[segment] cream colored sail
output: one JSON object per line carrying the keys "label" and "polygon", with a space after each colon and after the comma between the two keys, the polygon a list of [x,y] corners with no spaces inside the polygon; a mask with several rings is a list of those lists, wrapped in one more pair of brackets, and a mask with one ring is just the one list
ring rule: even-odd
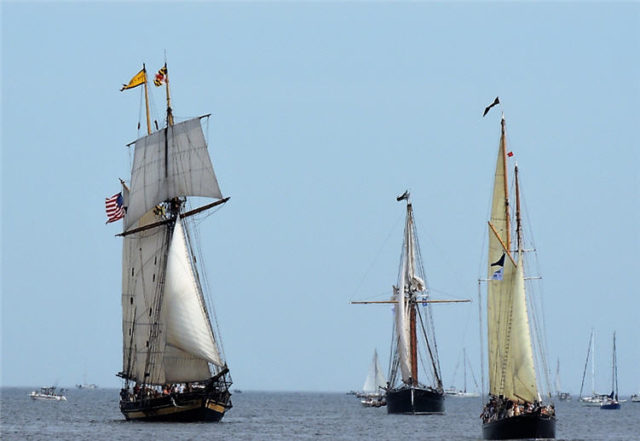
{"label": "cream colored sail", "polygon": [[366,378],[363,387],[363,392],[370,394],[377,394],[382,393],[381,387],[382,388],[386,386],[386,381],[379,364],[378,359],[377,351],[374,349],[374,355]]}
{"label": "cream colored sail", "polygon": [[395,293],[395,299],[397,302],[395,305],[395,322],[397,341],[398,360],[403,382],[409,385],[412,374],[411,366],[410,343],[409,303],[406,297],[406,288],[405,269],[406,261],[403,260],[400,275],[399,287],[394,289]]}
{"label": "cream colored sail", "polygon": [[489,225],[488,264],[488,286],[487,309],[490,394],[501,395],[513,400],[533,401],[538,399],[538,393],[528,317],[523,267],[523,253],[519,251],[517,264],[513,259],[510,252],[509,215],[506,169],[505,124],[502,120],[502,132],[495,174],[491,218]]}

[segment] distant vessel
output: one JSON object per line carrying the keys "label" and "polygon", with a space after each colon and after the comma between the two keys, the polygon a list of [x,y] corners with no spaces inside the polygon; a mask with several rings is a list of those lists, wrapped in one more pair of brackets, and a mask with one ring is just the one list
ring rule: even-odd
{"label": "distant vessel", "polygon": [[[220,339],[211,324],[212,315],[205,299],[201,276],[205,272],[198,265],[194,251],[200,245],[191,233],[194,228],[192,216],[226,202],[230,198],[223,198],[213,168],[201,124],[202,116],[175,123],[170,103],[167,64],[156,75],[156,85],[166,83],[167,111],[166,126],[152,132],[149,118],[146,71],[144,67],[122,90],[144,84],[147,107],[147,135],[136,140],[131,177],[130,190],[124,182],[121,197],[124,207],[122,280],[123,340],[123,367],[119,375],[125,382],[120,394],[120,409],[127,420],[160,421],[219,421],[231,406],[230,395],[231,378],[219,344]],[[187,196],[214,198],[215,202],[189,210]]]}
{"label": "distant vessel", "polygon": [[28,395],[34,400],[51,401],[67,401],[66,397],[63,395],[64,389],[57,390],[57,389],[54,385],[49,387],[42,387],[39,392],[33,391]]}
{"label": "distant vessel", "polygon": [[[430,303],[439,302],[465,302],[469,300],[431,300],[426,283],[415,226],[409,191],[398,197],[398,201],[406,200],[406,213],[403,245],[397,285],[393,287],[393,298],[387,301],[351,302],[355,303],[394,303],[394,330],[392,340],[392,353],[390,371],[385,397],[388,413],[419,414],[443,413],[445,409],[444,404],[445,397],[441,377],[434,327],[431,317]],[[418,376],[419,345],[423,350],[421,355],[431,375],[430,384],[420,383]],[[424,305],[422,313],[417,305]]]}
{"label": "distant vessel", "polygon": [[616,336],[614,331],[613,338],[612,365],[612,391],[603,401],[600,406],[601,409],[608,410],[615,410],[620,409],[621,405],[618,399],[618,388],[617,367],[616,344]]}
{"label": "distant vessel", "polygon": [[[603,401],[607,398],[607,394],[600,394],[595,392],[595,331],[592,329],[590,336],[588,347],[587,356],[585,362],[581,384],[580,395],[579,393],[580,399],[584,406],[590,406],[597,407],[601,405]],[[592,392],[590,396],[583,396],[584,383],[588,364],[591,357],[591,384]]]}
{"label": "distant vessel", "polygon": [[386,380],[379,365],[377,352],[374,348],[374,353],[372,361],[369,368],[367,376],[363,385],[362,393],[358,393],[357,396],[362,399],[361,404],[366,407],[380,407],[386,405],[386,401],[384,399],[384,393],[386,386]]}
{"label": "distant vessel", "polygon": [[482,416],[483,438],[491,439],[554,438],[556,421],[554,407],[542,405],[539,391],[529,325],[524,269],[524,245],[520,206],[520,195],[517,164],[515,170],[516,227],[517,245],[515,258],[511,246],[510,201],[507,180],[507,158],[505,121],[503,116],[501,122],[501,135],[494,179],[491,216],[489,221],[487,301],[489,383],[490,400],[485,407]]}
{"label": "distant vessel", "polygon": [[559,357],[557,360],[556,373],[555,382],[556,394],[557,398],[561,401],[566,401],[571,400],[571,394],[567,392],[562,392],[561,390],[560,377],[560,366]]}
{"label": "distant vessel", "polygon": [[630,401],[633,402],[639,402],[640,404],[640,394],[632,394],[630,398]]}
{"label": "distant vessel", "polygon": [[[464,374],[463,385],[463,389],[458,389],[453,386],[445,389],[445,395],[453,397],[460,397],[464,398],[479,397],[479,394],[476,392],[471,392],[467,391],[467,365],[470,363],[466,355],[466,349],[463,348],[463,364],[464,368],[463,370]],[[475,376],[474,381],[475,383]],[[477,382],[476,385],[477,388]]]}

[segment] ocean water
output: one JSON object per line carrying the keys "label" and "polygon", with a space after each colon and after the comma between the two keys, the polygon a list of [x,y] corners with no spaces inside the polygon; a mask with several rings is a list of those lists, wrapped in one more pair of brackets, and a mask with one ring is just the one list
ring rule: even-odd
{"label": "ocean water", "polygon": [[[34,401],[26,395],[33,389],[19,388],[2,388],[0,404],[0,432],[2,440],[168,440],[175,441],[198,440],[462,440],[481,440],[480,414],[482,406],[480,398],[448,398],[446,402],[447,414],[426,416],[388,415],[385,408],[363,408],[354,396],[338,393],[301,393],[253,392],[235,393],[232,398],[234,406],[220,423],[146,423],[125,421],[118,409],[118,389],[72,390],[66,392],[67,402]],[[557,436],[559,440],[640,440],[640,403],[624,402],[620,411],[608,411],[582,406],[575,401],[556,403],[558,417]]]}

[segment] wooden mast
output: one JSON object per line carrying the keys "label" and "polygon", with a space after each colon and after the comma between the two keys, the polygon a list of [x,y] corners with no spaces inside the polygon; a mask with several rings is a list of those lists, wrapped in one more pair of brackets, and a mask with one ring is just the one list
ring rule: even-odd
{"label": "wooden mast", "polygon": [[171,105],[170,93],[169,82],[168,70],[166,61],[165,60],[164,69],[165,80],[166,90],[167,112],[167,125],[171,127],[174,123]]}
{"label": "wooden mast", "polygon": [[411,358],[411,374],[412,384],[418,386],[418,368],[417,345],[416,320],[416,303],[410,300],[410,336]]}
{"label": "wooden mast", "polygon": [[516,228],[518,253],[522,249],[523,245],[522,240],[522,226],[520,214],[520,199],[519,184],[518,167],[516,163],[515,170],[515,182],[516,204]]}
{"label": "wooden mast", "polygon": [[145,80],[144,82],[145,100],[146,111],[147,129],[148,135],[152,134],[151,133],[150,113],[149,106],[149,98],[148,89],[146,68],[144,62],[143,64],[143,68]]}
{"label": "wooden mast", "polygon": [[506,224],[506,249],[510,254],[511,241],[510,218],[509,202],[508,191],[508,180],[507,163],[506,140],[506,124],[505,119],[503,114],[501,121],[501,141],[500,139],[501,147],[503,164],[504,176],[504,181],[505,208]]}

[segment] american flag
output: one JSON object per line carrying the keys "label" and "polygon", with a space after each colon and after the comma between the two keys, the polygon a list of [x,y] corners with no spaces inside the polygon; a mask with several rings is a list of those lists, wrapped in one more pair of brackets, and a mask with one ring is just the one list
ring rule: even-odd
{"label": "american flag", "polygon": [[119,193],[109,198],[106,198],[105,202],[106,212],[108,219],[106,223],[114,222],[124,217],[125,211],[123,204],[123,200],[122,193]]}

